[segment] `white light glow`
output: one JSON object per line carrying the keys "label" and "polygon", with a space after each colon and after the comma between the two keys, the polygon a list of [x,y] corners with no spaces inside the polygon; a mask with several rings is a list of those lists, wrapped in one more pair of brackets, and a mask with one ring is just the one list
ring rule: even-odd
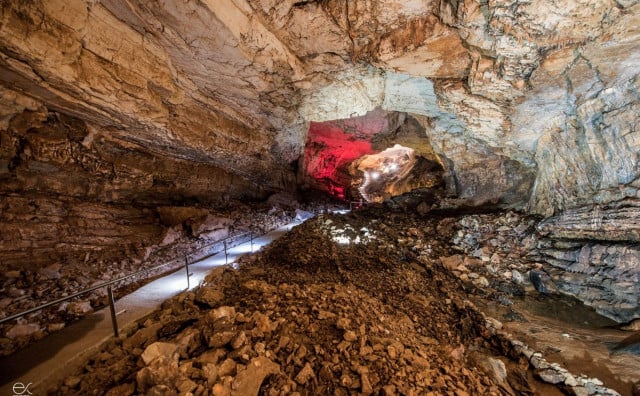
{"label": "white light glow", "polygon": [[370,176],[372,180],[377,180],[380,176],[380,174],[378,172],[374,171],[370,173]]}
{"label": "white light glow", "polygon": [[333,241],[340,244],[350,244],[350,242],[351,242],[349,238],[343,235],[338,235],[333,237]]}
{"label": "white light glow", "polygon": [[[179,292],[186,289],[187,285],[186,275],[183,277],[181,273],[179,276],[168,276],[162,279],[160,283],[162,290],[166,292]],[[191,288],[195,286],[194,284],[191,284]]]}

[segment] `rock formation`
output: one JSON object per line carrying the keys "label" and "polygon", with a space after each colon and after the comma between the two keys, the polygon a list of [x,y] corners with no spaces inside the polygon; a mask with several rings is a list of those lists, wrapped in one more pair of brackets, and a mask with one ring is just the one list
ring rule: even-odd
{"label": "rock formation", "polygon": [[[2,2],[0,9],[0,147],[0,258],[3,270],[15,265],[45,266],[62,260],[70,249],[111,251],[124,242],[134,251],[163,236],[155,210],[157,206],[198,204],[214,206],[233,200],[265,199],[274,192],[291,191],[304,182],[301,168],[313,147],[307,145],[318,124],[386,111],[391,121],[406,120],[424,141],[422,157],[443,168],[441,176],[403,183],[409,188],[443,186],[451,206],[488,206],[519,209],[551,218],[541,227],[551,238],[541,247],[562,289],[601,307],[617,296],[610,315],[621,319],[639,316],[637,283],[639,274],[637,209],[640,198],[640,136],[637,115],[640,111],[640,5],[637,0],[431,1],[369,0],[280,1],[270,0],[140,1],[30,0]],[[400,128],[388,126],[384,134],[369,140],[382,143],[345,160],[329,185],[342,186],[363,175],[356,162],[362,155],[379,153],[401,143]],[[593,273],[611,280],[585,293]],[[592,227],[594,206],[604,214],[602,225]],[[626,287],[624,297],[615,291]]]}
{"label": "rock formation", "polygon": [[[581,358],[549,357],[526,345],[508,327],[519,321],[521,293],[516,290],[531,287],[528,281],[514,286],[510,274],[527,268],[522,263],[529,250],[519,239],[532,236],[534,220],[511,212],[487,215],[417,217],[412,214],[363,210],[345,215],[321,215],[301,225],[253,256],[241,258],[236,269],[220,267],[211,272],[203,285],[166,301],[158,310],[125,330],[126,337],[111,339],[80,368],[47,393],[54,395],[84,395],[97,388],[110,395],[154,394],[235,395],[281,394],[320,395],[439,395],[443,394],[626,395],[640,378],[637,368],[640,356],[626,358],[584,354]],[[473,302],[482,294],[495,306],[509,306],[510,314],[499,320],[482,315]],[[584,360],[599,358],[598,379],[584,375]],[[453,246],[461,263],[451,272],[439,263],[455,261],[448,254]],[[576,314],[582,323],[598,316],[583,308]],[[492,270],[483,265],[486,254],[491,262]],[[601,348],[600,343],[592,343],[590,353]],[[559,345],[570,352],[568,339]],[[489,284],[503,284],[499,292]],[[552,331],[548,329],[537,336],[544,337]],[[603,377],[610,370],[616,376]],[[560,331],[575,333],[564,326]]]}

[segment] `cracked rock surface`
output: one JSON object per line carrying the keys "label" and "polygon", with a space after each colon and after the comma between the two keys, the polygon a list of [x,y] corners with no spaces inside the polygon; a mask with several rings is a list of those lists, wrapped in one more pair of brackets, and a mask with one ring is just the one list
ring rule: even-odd
{"label": "cracked rock surface", "polygon": [[[490,289],[505,296],[504,291],[464,279],[441,264],[439,258],[460,249],[452,249],[446,240],[458,234],[445,228],[475,221],[473,217],[435,217],[420,222],[403,214],[391,214],[380,211],[375,214],[321,215],[299,226],[257,254],[242,259],[238,269],[221,267],[212,271],[200,288],[165,302],[160,309],[125,332],[119,339],[108,341],[103,350],[90,358],[85,367],[50,390],[50,394],[86,394],[101,388],[107,394],[180,394],[187,391],[195,395],[362,394],[545,394],[619,395],[599,379],[572,372],[505,332],[502,323],[482,313],[468,297],[486,295]],[[494,222],[515,225],[522,234],[531,226],[514,214],[500,218],[485,216],[477,225],[493,230]],[[442,239],[427,236],[440,227]],[[202,298],[216,293],[217,299]]]}
{"label": "cracked rock surface", "polygon": [[[577,297],[620,322],[640,317],[638,281],[640,274],[637,229],[640,194],[640,137],[637,115],[640,111],[640,2],[636,0],[410,0],[328,0],[318,1],[240,0],[164,1],[128,0],[30,0],[1,2],[0,11],[0,269],[3,273],[25,267],[55,277],[56,265],[93,265],[84,255],[121,262],[123,256],[139,256],[166,237],[156,208],[168,206],[207,208],[214,214],[234,201],[263,201],[275,193],[292,192],[302,185],[300,175],[305,156],[317,152],[306,147],[311,124],[363,117],[384,109],[392,119],[407,119],[416,135],[411,147],[421,147],[424,139],[438,171],[427,183],[419,177],[398,192],[435,183],[446,192],[447,209],[483,207],[520,210],[547,218],[536,259],[560,291]],[[6,298],[22,298],[21,291],[8,288]],[[362,177],[357,169],[353,174],[337,174],[348,179]],[[21,327],[16,334],[30,333],[34,327]],[[384,139],[385,149],[399,142]]]}

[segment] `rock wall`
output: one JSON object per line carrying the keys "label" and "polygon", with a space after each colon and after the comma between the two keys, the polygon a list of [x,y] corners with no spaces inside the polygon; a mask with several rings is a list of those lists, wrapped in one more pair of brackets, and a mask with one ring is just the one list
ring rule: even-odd
{"label": "rock wall", "polygon": [[267,198],[269,191],[210,164],[200,164],[159,156],[147,148],[114,138],[103,130],[89,126],[82,121],[57,113],[41,110],[28,110],[11,118],[6,129],[0,131],[0,263],[3,268],[35,268],[53,263],[74,260],[85,262],[95,259],[106,260],[122,257],[141,258],[145,252],[144,246],[160,243],[166,229],[161,222],[157,207],[170,204],[220,206],[233,199],[255,200]]}
{"label": "rock wall", "polygon": [[596,308],[598,312],[619,322],[629,322],[640,315],[640,222],[640,205],[633,201],[625,201],[613,207],[604,208],[597,206],[565,211],[562,215],[549,218],[539,224],[538,231],[542,237],[538,244],[538,251],[546,263],[545,270],[550,274],[561,291],[575,296],[590,305]]}
{"label": "rock wall", "polygon": [[[293,171],[287,164],[302,155],[309,123],[363,115],[377,107],[427,117],[427,135],[442,157],[448,158],[451,183],[462,198],[496,202],[546,215],[590,203],[604,204],[637,194],[638,164],[634,112],[637,102],[639,4],[635,1],[591,0],[482,3],[473,1],[402,2],[394,0],[375,1],[277,2],[270,0],[179,3],[171,0],[152,6],[140,1],[36,1],[7,3],[2,12],[0,79],[4,85],[40,101],[50,109],[72,115],[109,130],[110,134],[176,158],[213,164],[255,182],[279,189],[293,181]],[[497,180],[500,193],[490,197],[488,180]]]}
{"label": "rock wall", "polygon": [[59,114],[86,122],[88,133],[76,139],[104,154],[114,170],[94,168],[79,171],[81,161],[64,168],[47,161],[17,161],[28,139],[3,137],[3,156],[0,172],[15,175],[27,188],[50,189],[80,200],[115,203],[187,200],[263,197],[266,192],[293,188],[296,181],[294,162],[302,158],[310,123],[360,116],[376,108],[408,114],[420,122],[426,138],[443,165],[447,191],[458,199],[452,205],[494,205],[525,210],[548,217],[600,204],[604,209],[640,199],[640,135],[638,131],[640,56],[640,3],[636,0],[508,0],[491,2],[471,0],[406,1],[392,0],[331,0],[325,1],[227,0],[146,2],[141,0],[31,0],[1,3],[0,14],[0,130],[10,130],[10,119],[24,111]]}
{"label": "rock wall", "polygon": [[536,159],[539,168],[538,175],[530,204],[533,211],[547,215],[586,205],[614,203],[626,199],[640,199],[640,136],[637,117],[639,103],[640,45],[640,8],[636,5],[608,29],[606,34],[584,46],[554,51],[533,74],[530,81],[534,89],[516,109],[515,125],[524,135],[538,132]]}
{"label": "rock wall", "polygon": [[[0,69],[3,83],[39,100],[51,110],[62,112],[110,129],[110,133],[167,155],[189,160],[215,164],[262,183],[270,183],[274,174],[283,171],[269,152],[274,134],[270,121],[264,114],[269,110],[260,104],[260,93],[245,80],[255,79],[255,85],[259,85],[260,73],[248,67],[248,76],[235,71],[251,64],[239,46],[225,40],[233,40],[226,26],[219,22],[215,13],[202,4],[180,5],[168,2],[159,7],[122,1],[89,2],[75,0],[71,1],[33,1],[3,3],[0,42]],[[217,37],[216,31],[224,32],[227,37]],[[283,187],[276,176],[276,186]],[[202,18],[193,18],[194,13]]]}

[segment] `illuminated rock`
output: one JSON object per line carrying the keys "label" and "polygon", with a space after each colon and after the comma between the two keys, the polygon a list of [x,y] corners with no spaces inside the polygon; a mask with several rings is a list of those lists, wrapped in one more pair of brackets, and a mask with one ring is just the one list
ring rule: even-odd
{"label": "illuminated rock", "polygon": [[[447,208],[516,208],[549,217],[574,209],[636,204],[640,198],[640,136],[638,132],[640,55],[640,3],[630,0],[548,0],[491,2],[394,0],[315,1],[235,0],[149,3],[138,0],[5,1],[0,20],[0,260],[4,267],[27,265],[37,268],[68,260],[84,264],[77,251],[109,261],[140,254],[146,247],[161,242],[168,219],[157,215],[156,207],[190,206],[223,207],[233,200],[262,201],[274,193],[295,191],[299,185],[327,191],[343,199],[357,198],[360,174],[350,167],[360,159],[400,144],[416,151],[430,179],[441,165]],[[382,198],[426,184],[418,175],[383,190]],[[410,139],[400,133],[418,123]]]}

